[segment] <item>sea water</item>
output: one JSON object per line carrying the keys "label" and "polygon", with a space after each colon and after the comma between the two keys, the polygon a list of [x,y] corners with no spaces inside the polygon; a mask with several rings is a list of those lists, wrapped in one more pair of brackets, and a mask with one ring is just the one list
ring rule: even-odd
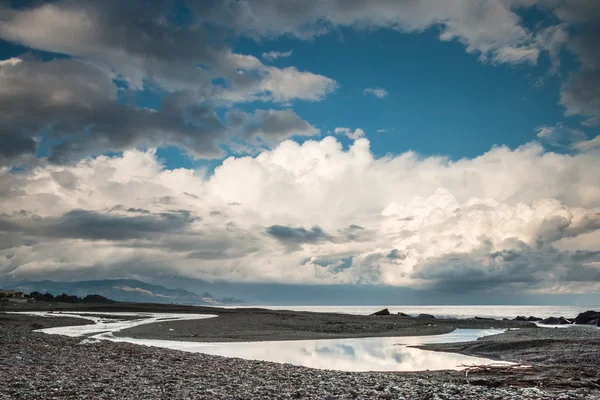
{"label": "sea water", "polygon": [[[517,316],[534,316],[540,318],[545,318],[553,316],[563,316],[567,318],[574,318],[580,313],[589,310],[600,310],[600,306],[485,306],[481,305],[453,306],[436,305],[432,306],[401,306],[397,305],[359,306],[280,306],[263,305],[259,306],[247,306],[278,310],[305,311],[327,313],[338,313],[360,315],[369,315],[386,307],[393,314],[400,312],[410,315],[415,316],[419,314],[430,314],[440,318],[468,318],[479,317],[500,319],[505,318],[513,319]],[[245,308],[237,306],[230,306],[226,308]]]}

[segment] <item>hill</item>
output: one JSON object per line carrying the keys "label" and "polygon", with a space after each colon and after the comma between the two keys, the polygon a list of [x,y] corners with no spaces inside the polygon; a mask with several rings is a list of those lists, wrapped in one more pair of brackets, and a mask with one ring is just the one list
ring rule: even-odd
{"label": "hill", "polygon": [[9,284],[10,288],[27,293],[35,291],[57,295],[67,293],[81,297],[93,294],[98,294],[117,301],[132,302],[170,303],[183,304],[206,305],[225,305],[242,304],[242,300],[229,297],[215,298],[209,293],[198,294],[182,289],[172,289],[157,285],[150,284],[137,280],[125,279],[80,281],[72,282],[57,282],[48,280],[40,281],[23,281]]}

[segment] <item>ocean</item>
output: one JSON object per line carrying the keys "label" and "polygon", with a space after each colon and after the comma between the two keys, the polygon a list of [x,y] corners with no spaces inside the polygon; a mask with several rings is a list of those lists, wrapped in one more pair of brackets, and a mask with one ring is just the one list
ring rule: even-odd
{"label": "ocean", "polygon": [[567,318],[573,318],[582,312],[589,310],[600,310],[600,306],[483,306],[479,305],[457,306],[401,306],[393,305],[387,306],[383,305],[375,306],[286,306],[259,305],[255,306],[232,306],[227,308],[262,308],[276,310],[304,311],[328,313],[339,313],[361,315],[368,315],[387,307],[391,313],[395,313],[402,312],[411,315],[417,315],[422,313],[434,315],[439,318],[471,318],[476,316],[481,317],[501,319],[504,318],[513,318],[517,316],[533,316],[541,318],[545,318],[553,316],[563,316]]}

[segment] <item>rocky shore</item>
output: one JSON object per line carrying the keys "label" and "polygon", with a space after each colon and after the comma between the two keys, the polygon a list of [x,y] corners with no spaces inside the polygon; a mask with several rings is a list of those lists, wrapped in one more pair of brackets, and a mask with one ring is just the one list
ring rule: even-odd
{"label": "rocky shore", "polygon": [[32,332],[34,328],[83,323],[66,318],[42,318],[5,314],[0,319],[0,399],[598,399],[600,391],[586,378],[568,383],[561,382],[540,386],[534,382],[524,385],[517,377],[523,374],[514,371],[514,383],[510,378],[511,372],[498,373],[482,371],[469,374],[453,371],[406,373],[356,373],[316,370],[295,366],[189,353],[122,343],[103,342],[85,343],[78,339]]}

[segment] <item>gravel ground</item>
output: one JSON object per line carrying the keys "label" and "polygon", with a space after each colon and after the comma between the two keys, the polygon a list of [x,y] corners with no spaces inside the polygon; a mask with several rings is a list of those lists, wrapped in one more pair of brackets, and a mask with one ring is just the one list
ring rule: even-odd
{"label": "gravel ground", "polygon": [[567,328],[545,328],[512,330],[503,334],[483,337],[474,342],[423,345],[418,347],[423,349],[454,352],[500,360],[508,360],[547,366],[565,366],[580,367],[591,370],[600,381],[600,329],[584,326],[571,326]]}
{"label": "gravel ground", "polygon": [[32,332],[32,328],[66,325],[74,323],[81,324],[82,320],[73,321],[68,318],[44,318],[0,314],[0,399],[330,399],[600,399],[600,391],[592,386],[575,382],[567,387],[562,384],[540,388],[536,383],[523,387],[522,382],[498,379],[498,373],[475,372],[466,376],[464,372],[376,373],[354,373],[316,370],[295,366],[189,353],[122,343],[103,342],[82,344],[81,340]]}

